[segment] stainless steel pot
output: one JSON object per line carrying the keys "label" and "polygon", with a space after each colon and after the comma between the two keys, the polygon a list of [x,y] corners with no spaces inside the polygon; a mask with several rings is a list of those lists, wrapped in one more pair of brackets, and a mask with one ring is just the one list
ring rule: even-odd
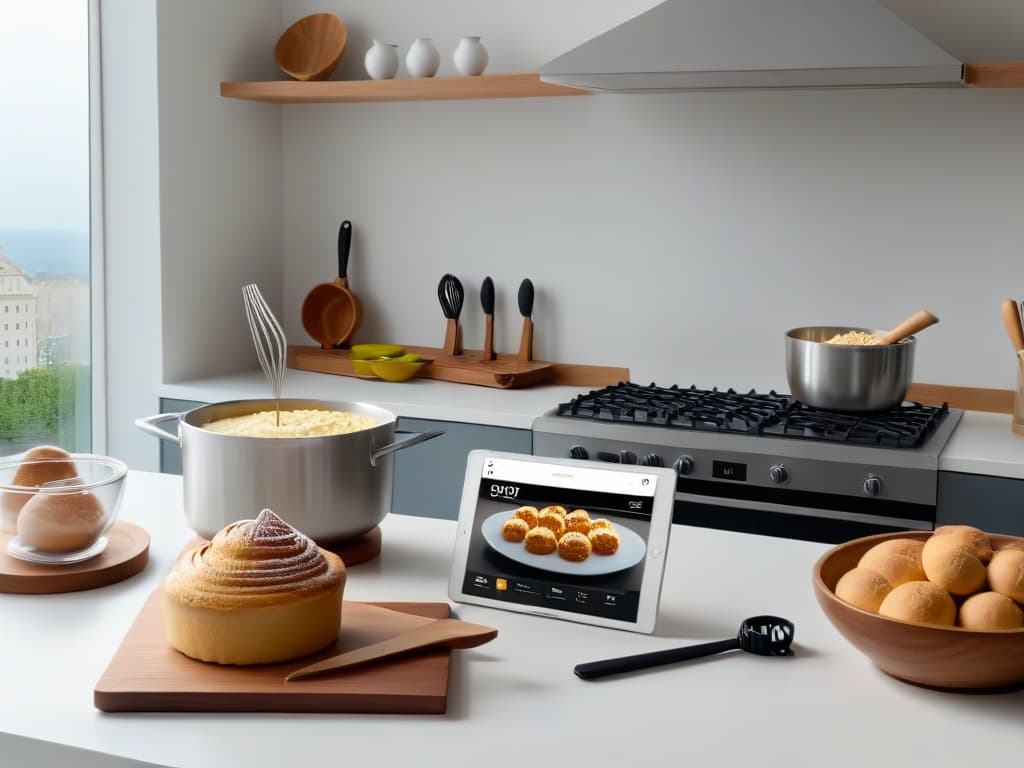
{"label": "stainless steel pot", "polygon": [[823,343],[828,339],[851,330],[883,335],[885,331],[861,328],[813,326],[793,329],[786,333],[786,372],[791,393],[800,401],[813,407],[849,411],[873,411],[886,409],[901,403],[912,380],[915,338],[911,336],[895,344],[881,345],[841,345]]}
{"label": "stainless steel pot", "polygon": [[[369,404],[296,399],[281,399],[281,410],[312,409],[345,411],[371,417],[378,423],[370,429],[338,435],[294,438],[264,438],[228,435],[202,429],[202,425],[214,420],[275,409],[275,399],[231,401],[203,406],[185,412],[160,414],[134,421],[142,431],[181,446],[185,513],[189,526],[208,539],[232,521],[255,518],[262,508],[269,508],[320,545],[349,541],[375,528],[390,510],[392,490],[392,461],[389,454],[439,436],[444,432],[422,433],[395,443],[396,414]],[[156,425],[175,418],[179,422],[176,435]]]}

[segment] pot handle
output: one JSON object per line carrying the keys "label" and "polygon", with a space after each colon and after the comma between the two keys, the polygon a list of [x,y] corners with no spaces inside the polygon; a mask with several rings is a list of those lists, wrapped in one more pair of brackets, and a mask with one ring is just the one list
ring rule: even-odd
{"label": "pot handle", "polygon": [[177,419],[182,415],[182,411],[175,413],[166,413],[137,419],[133,422],[139,429],[146,433],[166,441],[181,445],[180,434],[173,434],[154,425],[173,419]]}
{"label": "pot handle", "polygon": [[[443,435],[445,431],[432,431],[434,432],[419,433],[408,439],[391,443],[378,449],[371,450],[370,459],[371,466],[376,467],[378,459],[399,450],[407,448]],[[395,434],[412,434],[399,431]]]}

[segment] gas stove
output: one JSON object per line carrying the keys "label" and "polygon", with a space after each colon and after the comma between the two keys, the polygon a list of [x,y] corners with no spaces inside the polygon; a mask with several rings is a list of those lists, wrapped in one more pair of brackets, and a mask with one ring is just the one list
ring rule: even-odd
{"label": "gas stove", "polygon": [[963,414],[959,410],[907,402],[886,411],[865,413],[829,411],[806,406],[789,395],[625,383],[582,394],[541,416],[533,424],[534,454],[675,468],[678,476],[674,522],[834,543],[870,533],[934,528],[939,455]]}

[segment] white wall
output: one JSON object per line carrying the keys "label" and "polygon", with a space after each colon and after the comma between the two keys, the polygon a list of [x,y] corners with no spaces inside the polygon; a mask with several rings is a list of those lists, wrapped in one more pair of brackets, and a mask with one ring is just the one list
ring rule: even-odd
{"label": "white wall", "polygon": [[158,4],[160,144],[161,247],[163,368],[167,382],[257,367],[257,362],[243,311],[241,286],[255,281],[272,307],[281,312],[281,234],[282,204],[280,107],[219,97],[220,80],[272,79],[278,75],[271,52],[281,26],[279,0],[161,0]]}
{"label": "white wall", "polygon": [[[519,340],[515,293],[520,278],[530,276],[537,286],[535,352],[541,359],[629,366],[636,381],[785,389],[783,331],[797,325],[830,323],[888,327],[923,306],[940,315],[941,324],[920,334],[916,381],[1007,388],[1017,370],[1000,321],[999,300],[1024,293],[1023,151],[1024,90],[976,91],[965,89],[604,95],[578,98],[352,105],[305,105],[284,107],[284,307],[291,341],[307,341],[297,318],[305,291],[333,275],[336,228],[344,217],[355,223],[350,285],[364,299],[365,319],[357,340],[440,345],[445,327],[435,290],[443,272],[457,273],[468,290],[463,317],[467,346],[479,345],[483,325],[476,293],[484,275],[494,276],[499,298],[499,345],[508,350]],[[350,25],[350,42],[338,77],[362,77],[360,60],[371,36],[399,43],[403,53],[416,35],[433,35],[447,73],[458,34],[481,34],[491,53],[490,73],[533,70],[573,45],[655,3],[531,2],[519,3],[283,0],[284,22],[324,9],[336,12]],[[991,40],[1005,23],[1021,19],[1021,9],[993,0],[978,6]],[[955,56],[955,27],[944,17],[928,18]],[[972,55],[984,56],[986,39],[974,26],[966,43]],[[924,5],[892,2],[906,16],[928,12]],[[1024,59],[1024,34],[1019,23],[1013,39]]]}

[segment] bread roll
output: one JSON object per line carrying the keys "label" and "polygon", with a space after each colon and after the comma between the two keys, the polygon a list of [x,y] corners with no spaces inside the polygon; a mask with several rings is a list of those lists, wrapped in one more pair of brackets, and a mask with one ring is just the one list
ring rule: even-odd
{"label": "bread roll", "polygon": [[[37,488],[48,482],[73,478],[77,476],[77,469],[68,452],[56,446],[37,446],[27,451],[22,458],[22,461],[12,478],[11,485],[29,488]],[[33,495],[26,493],[6,492],[0,502],[0,532],[12,534],[17,533],[17,517],[23,507]]]}
{"label": "bread roll", "polygon": [[98,539],[105,525],[105,510],[96,495],[88,493],[35,493],[22,508],[17,518],[17,533],[23,544],[45,552],[57,553],[72,552],[85,549]]}
{"label": "bread roll", "polygon": [[836,584],[835,593],[841,600],[864,610],[877,613],[884,598],[893,590],[893,586],[882,576],[875,571],[867,568],[856,567],[844,574]]}
{"label": "bread roll", "polygon": [[1024,603],[1024,551],[1016,549],[1002,549],[994,553],[988,566],[987,578],[990,589],[1007,597],[1017,602]]}
{"label": "bread roll", "polygon": [[163,583],[163,604],[166,632],[171,645],[189,657],[222,664],[242,665],[281,662],[309,654],[333,643],[339,634],[343,590],[347,573],[339,556],[317,547],[314,542],[288,525],[270,510],[263,510],[255,520],[242,520],[229,525],[216,534],[211,542],[196,548],[177,561]]}
{"label": "bread roll", "polygon": [[956,618],[956,605],[948,592],[930,581],[910,581],[895,587],[884,599],[879,608],[879,614],[886,617],[905,621],[925,623],[947,626],[953,626]]}
{"label": "bread roll", "polygon": [[980,552],[977,547],[964,543],[964,537],[952,534],[930,537],[925,543],[922,554],[922,561],[927,579],[954,595],[961,596],[973,594],[983,587],[986,581],[986,566],[975,553]]}
{"label": "bread roll", "polygon": [[858,567],[872,570],[879,574],[894,587],[912,581],[922,581],[926,579],[921,560],[921,553],[925,543],[912,539],[890,539],[875,545],[863,555],[858,563]]}
{"label": "bread roll", "polygon": [[948,538],[962,545],[983,563],[987,563],[991,558],[993,553],[991,543],[985,532],[972,526],[958,525],[948,525],[936,528],[929,540],[939,537]]}
{"label": "bread roll", "polygon": [[1015,629],[1024,626],[1024,611],[1011,599],[998,593],[989,591],[976,594],[966,599],[960,608],[958,615],[958,625],[969,629],[986,630]]}

